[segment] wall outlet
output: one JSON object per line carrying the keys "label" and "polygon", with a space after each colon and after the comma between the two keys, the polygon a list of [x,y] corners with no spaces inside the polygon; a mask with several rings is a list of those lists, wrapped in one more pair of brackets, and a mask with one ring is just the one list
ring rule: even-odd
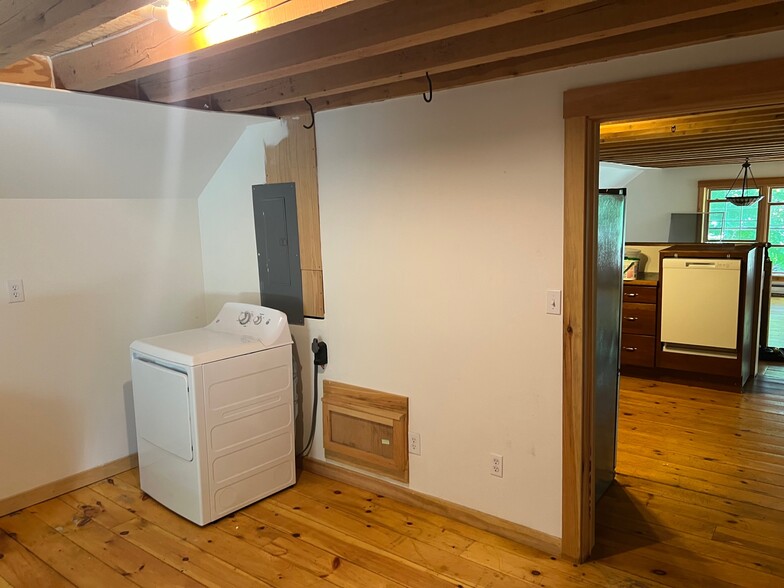
{"label": "wall outlet", "polygon": [[24,294],[23,281],[20,279],[7,280],[9,303],[24,302],[25,299]]}
{"label": "wall outlet", "polygon": [[409,453],[417,455],[421,455],[421,438],[419,433],[409,432],[408,435],[408,449]]}
{"label": "wall outlet", "polygon": [[491,453],[491,466],[490,475],[502,478],[503,476],[503,455]]}

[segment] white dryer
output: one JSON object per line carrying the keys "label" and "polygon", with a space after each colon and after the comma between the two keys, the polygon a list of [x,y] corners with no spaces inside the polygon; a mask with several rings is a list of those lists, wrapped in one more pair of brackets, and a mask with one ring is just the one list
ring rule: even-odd
{"label": "white dryer", "polygon": [[145,492],[170,509],[199,525],[204,525],[291,485],[296,482],[292,376],[292,342],[286,315],[277,310],[248,304],[227,303],[207,327],[135,341],[131,346],[132,375],[141,485]]}

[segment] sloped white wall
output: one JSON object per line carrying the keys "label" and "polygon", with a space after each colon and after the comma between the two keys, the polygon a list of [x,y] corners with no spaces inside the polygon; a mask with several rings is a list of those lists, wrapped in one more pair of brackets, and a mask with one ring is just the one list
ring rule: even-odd
{"label": "sloped white wall", "polygon": [[[704,180],[718,180],[727,179],[731,181],[737,176],[744,158],[740,156],[737,165],[719,165],[664,169],[647,169],[627,185],[626,240],[632,242],[666,242],[668,238],[671,213],[697,212],[698,206],[698,182]],[[784,162],[776,162],[762,163],[752,162],[752,171],[756,178],[784,176]]]}
{"label": "sloped white wall", "polygon": [[204,285],[207,315],[212,317],[229,301],[259,304],[260,299],[251,186],[266,183],[265,166],[265,143],[275,142],[285,136],[285,127],[278,120],[248,127],[227,156],[202,192],[198,199],[203,256]]}
{"label": "sloped white wall", "polygon": [[[135,450],[128,346],[134,339],[199,326],[206,323],[197,196],[249,122],[259,119],[195,112],[70,93],[0,84],[0,425],[0,500],[127,455]],[[23,278],[27,302],[7,304],[6,279]]]}
{"label": "sloped white wall", "polygon": [[623,188],[646,170],[640,167],[614,163],[610,162],[600,162],[599,167],[599,189]]}
{"label": "sloped white wall", "polygon": [[[319,113],[316,118],[326,317],[292,329],[302,357],[306,424],[310,417],[310,338],[321,337],[330,345],[330,362],[323,377],[409,396],[411,405],[410,428],[422,435],[422,456],[411,456],[410,487],[558,536],[561,532],[561,317],[545,314],[545,291],[562,285],[563,149],[562,93],[565,89],[674,71],[752,60],[784,53],[784,34],[774,34],[639,57],[444,92],[436,91],[431,105],[416,97]],[[242,261],[212,265],[206,296],[224,297],[223,280],[243,291],[258,282],[255,260],[243,254]],[[247,219],[250,190],[233,204],[236,231],[252,231]],[[505,478],[489,476],[491,452],[504,454]],[[202,235],[225,222],[202,213]],[[312,456],[324,459],[319,417]],[[204,204],[217,208],[215,194]],[[205,260],[213,255],[205,240]]]}
{"label": "sloped white wall", "polygon": [[0,83],[0,139],[3,149],[0,159],[0,197],[51,198],[196,198],[248,124],[260,122],[250,117],[206,112],[79,93]]}

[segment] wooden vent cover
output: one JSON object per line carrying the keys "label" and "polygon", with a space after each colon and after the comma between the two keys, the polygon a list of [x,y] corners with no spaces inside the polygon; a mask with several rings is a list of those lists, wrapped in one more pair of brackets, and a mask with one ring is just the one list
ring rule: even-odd
{"label": "wooden vent cover", "polygon": [[408,398],[332,381],[325,381],[323,399],[323,425],[325,454],[328,459],[346,463],[408,483]]}

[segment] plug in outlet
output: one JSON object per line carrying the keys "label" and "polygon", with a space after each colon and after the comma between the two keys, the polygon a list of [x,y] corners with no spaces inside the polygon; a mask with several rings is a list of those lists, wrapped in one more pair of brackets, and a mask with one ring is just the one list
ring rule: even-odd
{"label": "plug in outlet", "polygon": [[490,475],[502,478],[503,476],[503,455],[491,453],[491,466]]}
{"label": "plug in outlet", "polygon": [[24,294],[23,281],[20,279],[7,280],[8,295],[9,297],[9,303],[24,302],[25,299]]}
{"label": "plug in outlet", "polygon": [[408,435],[408,449],[409,453],[417,455],[421,455],[421,439],[419,433],[409,432]]}

